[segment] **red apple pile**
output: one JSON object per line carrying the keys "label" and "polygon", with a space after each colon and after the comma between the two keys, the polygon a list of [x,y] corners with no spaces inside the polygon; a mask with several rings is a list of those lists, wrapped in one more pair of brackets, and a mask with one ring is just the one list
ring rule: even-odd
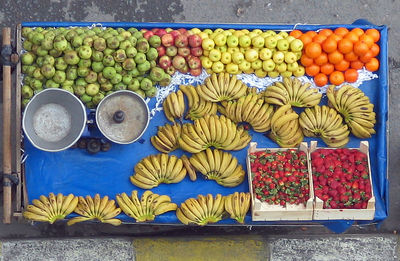
{"label": "red apple pile", "polygon": [[202,43],[202,38],[189,29],[189,31],[184,28],[174,30],[170,28],[162,29],[164,28],[154,28],[144,33],[143,36],[150,41],[160,41],[160,45],[157,47],[158,55],[158,65],[165,70],[168,74],[172,75],[177,71],[185,74],[189,73],[194,76],[200,75],[202,70],[202,65],[199,57],[203,54]]}

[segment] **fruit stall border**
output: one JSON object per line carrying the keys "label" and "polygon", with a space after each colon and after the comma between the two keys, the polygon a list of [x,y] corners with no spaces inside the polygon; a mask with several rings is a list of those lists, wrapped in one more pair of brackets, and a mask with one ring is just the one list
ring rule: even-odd
{"label": "fruit stall border", "polygon": [[[350,25],[339,24],[335,25],[288,25],[266,24],[195,24],[163,23],[106,23],[74,22],[35,22],[23,23],[22,26],[33,27],[65,27],[76,26],[80,27],[84,26],[99,25],[106,27],[122,27],[151,28],[159,27],[164,28],[168,27],[173,28],[192,28],[196,27],[202,29],[209,28],[213,29],[220,28],[227,29],[231,28],[238,29],[253,29],[274,30],[278,31],[283,30],[288,31],[295,28],[301,30],[317,30],[321,28],[334,28],[339,27],[354,28],[359,27],[363,29],[375,28],[381,31],[381,38],[380,42],[381,50],[380,56],[381,66],[378,72],[379,76],[377,87],[379,87],[378,94],[379,99],[376,104],[377,116],[377,134],[371,139],[377,139],[378,154],[371,156],[379,158],[376,173],[378,180],[379,190],[380,196],[383,200],[384,205],[382,209],[383,213],[379,220],[383,220],[387,216],[388,200],[387,159],[387,141],[388,85],[387,46],[387,26],[375,26],[364,21],[360,21]],[[13,106],[16,110],[14,126],[16,135],[14,140],[16,144],[16,154],[13,161],[15,165],[11,171],[17,174],[20,182],[16,187],[14,201],[13,212],[14,216],[21,216],[21,212],[24,206],[28,205],[28,192],[29,188],[25,181],[25,175],[24,165],[21,161],[20,149],[21,131],[20,85],[21,78],[20,73],[21,68],[19,63],[16,69],[15,87],[14,102]],[[20,53],[21,49],[21,24],[17,28],[16,40],[17,52]],[[278,224],[275,222],[263,223],[251,222],[248,217],[246,220],[247,225],[273,225]],[[222,222],[215,225],[224,225],[229,223]],[[158,220],[161,223],[170,223],[165,221]]]}

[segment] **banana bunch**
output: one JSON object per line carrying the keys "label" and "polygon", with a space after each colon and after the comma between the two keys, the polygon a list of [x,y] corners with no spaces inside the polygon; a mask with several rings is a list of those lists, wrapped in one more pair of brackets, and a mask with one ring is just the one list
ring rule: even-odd
{"label": "banana bunch", "polygon": [[273,112],[273,106],[268,104],[264,102],[264,99],[260,98],[258,94],[254,93],[249,94],[241,97],[237,100],[232,101],[222,102],[222,106],[218,106],[218,109],[221,114],[223,114],[233,121],[237,123],[241,122],[245,122],[249,123],[256,132],[267,132],[270,128],[270,122]]}
{"label": "banana bunch", "polygon": [[178,123],[174,123],[173,125],[167,124],[158,127],[158,130],[156,135],[151,137],[151,142],[154,147],[159,151],[164,153],[168,153],[173,151],[179,147],[178,140],[178,138],[181,134],[182,125]]}
{"label": "banana bunch", "polygon": [[207,179],[215,180],[219,184],[226,187],[234,187],[242,183],[245,177],[245,172],[240,164],[238,164],[238,160],[229,153],[217,149],[213,150],[207,148],[206,150],[192,155],[190,159],[190,163],[194,166],[194,168],[206,176]]}
{"label": "banana bunch", "polygon": [[197,88],[191,85],[180,85],[180,89],[186,96],[188,100],[188,110],[185,117],[187,119],[194,120],[202,117],[207,114],[216,114],[217,110],[217,104],[213,102],[205,100],[206,99],[201,98],[197,92]]}
{"label": "banana bunch", "polygon": [[73,212],[76,207],[78,203],[78,198],[72,194],[65,196],[60,193],[56,196],[51,192],[48,197],[41,195],[40,200],[36,199],[32,200],[33,205],[28,205],[26,209],[27,210],[23,212],[23,216],[27,219],[35,221],[48,222],[51,224],[58,220],[64,219],[68,215]]}
{"label": "banana bunch", "polygon": [[340,114],[334,109],[327,106],[321,106],[317,105],[311,108],[307,108],[300,114],[299,121],[301,127],[305,136],[312,137],[321,137],[324,142],[330,147],[341,147],[347,144],[349,140],[349,136],[350,132],[347,125],[343,124],[343,120]]}
{"label": "banana bunch", "polygon": [[121,224],[121,220],[114,218],[121,213],[121,209],[116,207],[115,200],[109,200],[108,196],[101,198],[99,194],[96,194],[93,199],[91,196],[82,197],[84,196],[79,196],[78,205],[74,211],[81,216],[76,217],[71,219],[67,222],[68,225],[72,225],[79,222],[97,219],[98,220],[103,223],[108,223],[116,226]]}
{"label": "banana bunch", "polygon": [[185,107],[185,103],[182,91],[178,90],[177,92],[173,92],[169,94],[166,98],[163,103],[163,108],[166,118],[172,122],[174,122],[176,117],[182,121],[184,113]]}
{"label": "banana bunch", "polygon": [[296,78],[292,78],[284,77],[282,82],[275,82],[274,85],[268,86],[264,92],[263,91],[265,101],[268,103],[277,105],[281,106],[287,104],[289,104],[295,107],[312,107],[320,103],[323,94],[319,93],[317,88],[308,88],[312,85],[310,83],[306,83],[302,84],[300,80]]}
{"label": "banana bunch", "polygon": [[176,211],[176,215],[182,223],[187,225],[196,224],[201,226],[205,225],[209,223],[215,223],[221,220],[225,211],[224,207],[225,197],[221,196],[221,194],[217,194],[215,198],[210,194],[206,195],[208,196],[198,195],[197,199],[191,198],[187,199],[184,203],[181,203],[180,207]]}
{"label": "banana bunch", "polygon": [[166,195],[161,195],[155,194],[148,190],[143,193],[140,201],[138,197],[138,192],[135,190],[134,192],[133,190],[130,198],[126,193],[118,194],[116,197],[118,204],[122,210],[125,214],[139,222],[151,221],[155,219],[155,216],[160,215],[166,212],[170,211],[174,211],[177,209],[177,205],[175,203],[171,203],[170,197]]}
{"label": "banana bunch", "polygon": [[190,181],[195,181],[197,178],[196,171],[192,164],[191,164],[189,159],[186,155],[182,155],[181,158],[182,161],[184,166],[186,169],[190,179],[192,180]]}
{"label": "banana bunch", "polygon": [[372,134],[375,134],[374,126],[376,122],[376,115],[373,111],[374,105],[370,101],[368,97],[359,89],[348,85],[343,85],[339,90],[335,90],[335,86],[331,85],[327,90],[327,96],[329,101],[329,105],[334,108],[342,115],[344,120],[350,129],[352,134],[359,138],[370,138]]}
{"label": "banana bunch", "polygon": [[247,94],[248,88],[242,81],[237,79],[235,75],[231,76],[227,73],[219,73],[218,77],[216,73],[214,73],[207,78],[205,80],[204,84],[197,87],[197,91],[200,96],[204,99],[211,102],[216,102],[228,100],[232,100],[237,99]]}
{"label": "banana bunch", "polygon": [[277,143],[280,147],[289,148],[293,148],[298,146],[302,141],[304,137],[301,129],[299,123],[299,115],[291,109],[291,105],[289,103],[278,108],[271,118],[271,131],[269,137]]}
{"label": "banana bunch", "polygon": [[150,189],[157,186],[162,183],[177,183],[183,180],[186,175],[187,171],[183,164],[182,160],[174,155],[169,156],[168,154],[162,153],[161,154],[151,155],[142,159],[140,162],[135,165],[134,169],[135,173],[130,177],[130,181],[136,186],[145,189]]}
{"label": "banana bunch", "polygon": [[235,219],[238,222],[242,224],[244,223],[245,217],[250,207],[250,203],[251,197],[250,193],[240,192],[236,192],[225,197],[225,210],[229,213],[231,218]]}
{"label": "banana bunch", "polygon": [[184,150],[191,153],[197,153],[206,149],[212,146],[218,149],[231,150],[240,150],[247,146],[251,139],[251,137],[246,130],[244,130],[243,126],[238,126],[228,118],[224,116],[210,115],[206,115],[205,117],[195,120],[193,124],[189,123],[183,125],[181,135],[179,138],[179,146]]}

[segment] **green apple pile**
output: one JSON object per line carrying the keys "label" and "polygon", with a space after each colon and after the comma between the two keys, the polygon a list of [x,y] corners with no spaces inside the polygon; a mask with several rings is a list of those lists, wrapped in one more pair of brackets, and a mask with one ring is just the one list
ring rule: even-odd
{"label": "green apple pile", "polygon": [[274,79],[280,75],[285,77],[289,77],[293,75],[297,77],[304,75],[305,71],[304,67],[298,64],[298,60],[301,58],[303,46],[302,41],[291,36],[287,33],[283,31],[277,33],[271,30],[265,31],[258,29],[250,31],[246,29],[240,30],[228,29],[230,30],[217,29],[213,31],[210,29],[206,29],[199,34],[202,39],[203,56],[201,57],[202,65],[209,73],[216,73],[227,72],[231,74],[237,74],[244,73],[249,74],[253,73],[257,76],[261,78],[268,76]]}
{"label": "green apple pile", "polygon": [[75,94],[90,108],[94,108],[105,96],[114,91],[123,90],[131,90],[144,97],[153,97],[157,94],[156,82],[165,87],[171,80],[171,76],[164,72],[162,68],[157,67],[156,61],[158,57],[158,52],[154,44],[143,37],[143,33],[135,28],[124,29],[104,28],[97,27],[89,28],[80,27],[74,28],[44,28],[38,27],[34,29],[27,27],[22,28],[23,47],[27,52],[21,56],[22,68],[24,75],[23,84],[21,92],[23,100],[22,105],[26,105],[35,93],[39,92],[45,88],[62,88]]}

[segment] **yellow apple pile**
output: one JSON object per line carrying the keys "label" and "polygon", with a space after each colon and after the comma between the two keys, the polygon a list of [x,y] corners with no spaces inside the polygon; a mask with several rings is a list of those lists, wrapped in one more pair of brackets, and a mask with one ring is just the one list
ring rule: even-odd
{"label": "yellow apple pile", "polygon": [[258,77],[262,78],[268,76],[274,79],[280,75],[285,77],[289,77],[293,75],[297,77],[304,75],[305,71],[304,67],[298,64],[298,60],[300,60],[302,53],[303,45],[302,41],[291,36],[286,32],[282,31],[278,33],[271,30],[265,31],[258,29],[250,31],[246,29],[240,30],[236,30],[232,29],[226,30],[220,28],[213,31],[210,29],[206,29],[198,33],[202,39],[203,54],[201,57],[202,66],[206,69],[208,73],[216,73],[227,72],[231,74],[238,74],[243,73],[250,74],[254,73]]}

